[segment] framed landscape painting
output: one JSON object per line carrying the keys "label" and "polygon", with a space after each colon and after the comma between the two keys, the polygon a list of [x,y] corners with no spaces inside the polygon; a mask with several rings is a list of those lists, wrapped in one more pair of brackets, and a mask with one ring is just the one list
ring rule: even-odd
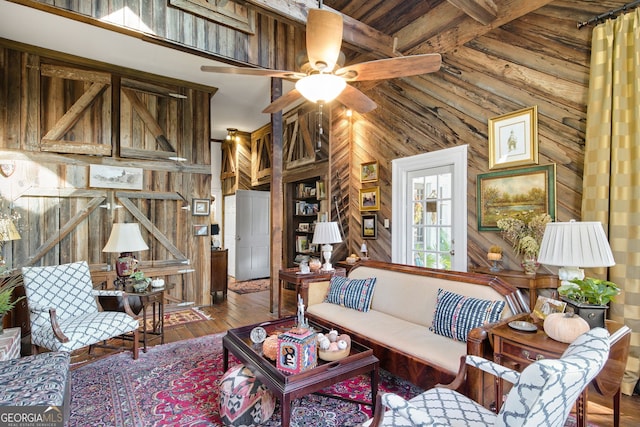
{"label": "framed landscape painting", "polygon": [[477,175],[477,205],[478,231],[499,231],[496,220],[517,212],[530,211],[549,214],[554,222],[556,213],[555,164],[486,173]]}
{"label": "framed landscape painting", "polygon": [[372,188],[360,189],[359,192],[359,203],[361,211],[378,211],[380,208],[380,188],[377,186]]}
{"label": "framed landscape painting", "polygon": [[362,215],[362,239],[377,239],[377,214],[369,214],[367,215]]}

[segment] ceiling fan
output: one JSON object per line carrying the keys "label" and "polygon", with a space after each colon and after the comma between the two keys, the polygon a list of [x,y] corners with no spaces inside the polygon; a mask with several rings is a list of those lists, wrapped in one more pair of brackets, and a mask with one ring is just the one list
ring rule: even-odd
{"label": "ceiling fan", "polygon": [[301,65],[300,72],[224,66],[202,66],[201,70],[207,72],[275,77],[296,81],[295,88],[274,101],[263,110],[264,113],[273,113],[279,111],[302,97],[321,105],[336,99],[349,108],[361,113],[369,112],[377,107],[374,101],[348,83],[358,81],[379,80],[423,74],[438,71],[441,65],[441,54],[423,54],[368,61],[347,66],[341,65],[341,46],[343,34],[343,20],[341,15],[326,9],[310,9],[307,17],[306,44],[308,61]]}

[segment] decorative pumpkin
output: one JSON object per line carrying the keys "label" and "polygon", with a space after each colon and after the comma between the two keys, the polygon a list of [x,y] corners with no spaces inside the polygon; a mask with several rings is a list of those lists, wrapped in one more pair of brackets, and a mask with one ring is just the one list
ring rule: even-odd
{"label": "decorative pumpkin", "polygon": [[271,335],[264,340],[263,345],[263,352],[264,356],[272,360],[276,359],[278,351],[278,335]]}
{"label": "decorative pumpkin", "polygon": [[543,325],[545,333],[552,339],[565,343],[572,343],[577,337],[590,330],[589,324],[582,318],[571,313],[553,313],[546,316]]}

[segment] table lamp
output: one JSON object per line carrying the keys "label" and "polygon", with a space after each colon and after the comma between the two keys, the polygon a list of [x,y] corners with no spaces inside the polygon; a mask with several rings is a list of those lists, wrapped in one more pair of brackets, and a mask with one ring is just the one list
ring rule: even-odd
{"label": "table lamp", "polygon": [[335,243],[341,243],[342,239],[340,233],[337,222],[319,222],[316,223],[312,241],[313,244],[318,244],[322,245],[322,252],[325,259],[325,263],[321,269],[325,271],[332,271],[334,270],[330,262],[331,254],[333,249],[332,244]]}
{"label": "table lamp", "polygon": [[14,223],[11,218],[4,218],[0,220],[0,273],[6,268],[6,264],[3,256],[4,242],[22,239]]}
{"label": "table lamp", "polygon": [[361,258],[363,260],[368,260],[368,250],[367,246],[365,242],[363,242],[361,246],[360,250],[363,255]]}
{"label": "table lamp", "polygon": [[607,267],[615,265],[613,255],[601,222],[578,222],[573,220],[569,222],[553,222],[546,225],[541,244],[537,261],[542,264],[560,266],[558,274],[562,284],[574,279],[585,279],[584,271],[580,267],[592,268],[597,267]]}
{"label": "table lamp", "polygon": [[[138,262],[132,252],[144,250],[148,250],[149,248],[143,239],[140,231],[139,224],[135,223],[114,223],[107,243],[102,251],[107,252],[121,253],[116,261],[116,271],[119,279],[127,277],[135,272]],[[118,283],[122,283],[121,279]]]}

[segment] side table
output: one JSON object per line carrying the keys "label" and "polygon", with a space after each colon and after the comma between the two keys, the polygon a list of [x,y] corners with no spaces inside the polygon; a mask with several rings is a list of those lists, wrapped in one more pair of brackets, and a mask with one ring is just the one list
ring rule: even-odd
{"label": "side table", "polygon": [[[537,360],[545,358],[559,358],[569,345],[556,341],[548,337],[542,328],[542,322],[537,322],[538,328],[536,332],[520,332],[504,324],[491,329],[490,333],[493,337],[494,353],[494,361],[500,364],[519,371]],[[608,397],[613,397],[613,406],[614,426],[619,427],[620,421],[620,389],[630,345],[631,331],[627,326],[617,322],[606,320],[606,326],[610,334],[610,350],[609,357],[602,370],[592,382],[597,392]],[[578,427],[587,427],[587,387],[581,393],[576,403],[576,415]],[[502,380],[496,379],[495,385],[496,395],[496,411],[499,411],[502,402],[503,388]]]}
{"label": "side table", "polygon": [[540,274],[532,275],[526,275],[523,271],[507,270],[503,270],[496,272],[490,271],[490,268],[478,268],[473,268],[472,271],[474,272],[493,275],[502,279],[514,286],[521,289],[526,289],[529,295],[530,306],[530,310],[533,311],[538,297],[538,289],[555,289],[559,286],[558,275],[544,275]]}
{"label": "side table", "polygon": [[20,357],[21,343],[21,328],[18,327],[14,328],[3,329],[2,333],[0,333],[0,361],[5,361],[15,359]]}
{"label": "side table", "polygon": [[[172,289],[176,285],[172,284],[166,284],[161,288],[157,288],[149,287],[145,292],[132,292],[127,288],[127,294],[132,308],[136,314],[141,307],[142,314],[141,318],[142,322],[141,328],[142,332],[141,342],[143,343],[143,350],[146,354],[149,339],[148,335],[154,335],[154,339],[159,337],[162,345],[164,342],[164,307],[165,291]],[[114,305],[113,298],[106,299],[99,297],[100,303],[105,310],[118,311],[124,311],[122,302]],[[151,329],[147,327],[148,320],[151,320]],[[147,317],[150,313],[152,317]]]}
{"label": "side table", "polygon": [[210,289],[212,300],[212,304],[215,304],[217,293],[222,292],[222,298],[226,300],[228,287],[228,249],[211,249],[211,284]]}
{"label": "side table", "polygon": [[329,280],[334,276],[346,276],[346,270],[343,268],[336,268],[331,271],[326,271],[320,270],[317,272],[313,272],[302,274],[297,267],[296,267],[279,270],[278,300],[278,318],[282,317],[282,289],[285,283],[290,283],[295,285],[296,295],[300,294],[305,304],[308,299],[308,284],[312,282]]}

